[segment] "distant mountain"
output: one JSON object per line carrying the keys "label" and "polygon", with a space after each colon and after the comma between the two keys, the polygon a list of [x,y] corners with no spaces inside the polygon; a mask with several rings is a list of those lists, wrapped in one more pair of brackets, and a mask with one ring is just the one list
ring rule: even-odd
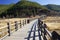
{"label": "distant mountain", "polygon": [[45,7],[51,10],[55,11],[60,12],[60,5],[50,4],[46,5],[44,5]]}

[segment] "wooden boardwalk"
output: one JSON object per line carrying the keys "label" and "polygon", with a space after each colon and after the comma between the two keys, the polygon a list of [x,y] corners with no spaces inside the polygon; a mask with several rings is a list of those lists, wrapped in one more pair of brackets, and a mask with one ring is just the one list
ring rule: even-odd
{"label": "wooden boardwalk", "polygon": [[[11,34],[12,33],[8,33],[12,35],[9,36],[6,36],[1,39],[0,40],[49,40],[53,39],[54,40],[55,38],[54,37],[51,33],[47,28],[47,26],[44,22],[43,24],[43,21],[39,20],[42,18],[37,18],[39,19],[36,19],[30,22],[29,24],[23,25],[23,27],[21,26],[23,28],[21,28],[15,32]],[[21,27],[19,26],[15,25],[17,26],[15,27]],[[56,39],[60,39],[59,37],[57,38]],[[19,22],[19,24],[20,24],[20,23]],[[23,24],[24,24],[24,23],[23,22]],[[8,27],[9,27],[9,26],[8,25]]]}
{"label": "wooden boardwalk", "polygon": [[41,20],[40,22],[40,19],[36,19],[32,21],[28,24],[27,24],[15,32],[9,36],[3,38],[2,40],[48,40],[46,36],[46,32],[50,37],[52,37],[51,33],[47,30],[46,26],[43,22],[43,25]]}
{"label": "wooden boardwalk", "polygon": [[[32,26],[37,20],[35,20],[33,21],[28,24],[24,26],[20,29],[12,34],[10,35],[12,36],[8,36],[1,40],[40,40],[39,36],[40,34],[39,35],[40,32],[38,30],[37,25],[34,25],[33,29]],[[30,39],[29,37],[30,34]],[[37,23],[36,22],[36,24],[37,24]]]}

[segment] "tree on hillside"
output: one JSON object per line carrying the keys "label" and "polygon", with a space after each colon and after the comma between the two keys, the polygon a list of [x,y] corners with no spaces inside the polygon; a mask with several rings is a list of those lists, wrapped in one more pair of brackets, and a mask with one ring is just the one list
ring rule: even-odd
{"label": "tree on hillside", "polygon": [[9,17],[28,17],[29,16],[30,18],[31,15],[36,16],[38,14],[39,16],[40,13],[39,12],[40,10],[39,9],[45,10],[46,8],[43,6],[35,2],[31,2],[27,0],[22,0],[20,1],[5,11],[1,14],[2,18],[4,15],[6,18],[7,14]]}

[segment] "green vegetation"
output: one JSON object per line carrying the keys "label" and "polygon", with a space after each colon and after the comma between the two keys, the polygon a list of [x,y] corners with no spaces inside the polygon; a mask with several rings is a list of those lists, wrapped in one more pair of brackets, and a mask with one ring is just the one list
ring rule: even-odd
{"label": "green vegetation", "polygon": [[0,14],[12,6],[14,4],[6,5],[1,5],[0,3]]}
{"label": "green vegetation", "polygon": [[60,15],[60,13],[55,12],[55,11],[59,11],[60,10],[60,6],[52,5],[51,4],[43,6],[35,2],[25,1],[27,0],[22,0],[18,2],[18,3],[10,5],[1,5],[0,8],[0,16],[1,18],[5,17],[6,18],[19,17],[27,17],[39,15],[43,15],[42,14],[50,16],[53,15],[51,16],[56,15]]}
{"label": "green vegetation", "polygon": [[25,1],[20,1],[14,5],[6,10],[7,11],[2,12],[1,17],[4,17],[2,16],[7,17],[30,17],[32,14],[34,16],[39,14],[39,10],[46,10],[48,9],[43,6],[35,2]]}
{"label": "green vegetation", "polygon": [[60,5],[50,4],[44,6],[51,10],[53,10],[59,12],[60,12]]}

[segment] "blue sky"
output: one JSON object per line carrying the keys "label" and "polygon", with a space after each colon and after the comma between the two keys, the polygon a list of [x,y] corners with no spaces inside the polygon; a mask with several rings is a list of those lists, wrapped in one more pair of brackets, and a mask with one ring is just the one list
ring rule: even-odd
{"label": "blue sky", "polygon": [[[60,0],[29,0],[35,2],[36,2],[43,5],[49,4],[53,4],[60,5]],[[0,4],[9,4],[16,3],[21,0],[0,0]]]}
{"label": "blue sky", "polygon": [[0,0],[0,4],[9,4],[16,3],[20,0]]}
{"label": "blue sky", "polygon": [[43,5],[50,4],[55,4],[60,5],[60,0],[31,0],[37,2]]}

